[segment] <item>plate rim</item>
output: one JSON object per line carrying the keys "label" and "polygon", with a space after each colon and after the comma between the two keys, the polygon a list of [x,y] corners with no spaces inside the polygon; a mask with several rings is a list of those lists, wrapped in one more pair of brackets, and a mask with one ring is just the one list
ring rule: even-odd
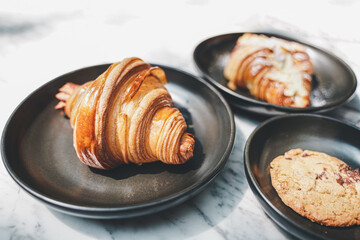
{"label": "plate rim", "polygon": [[[266,126],[272,123],[283,119],[292,118],[305,117],[309,118],[324,119],[327,121],[329,121],[352,128],[355,130],[360,132],[360,128],[355,125],[340,120],[335,118],[318,114],[302,113],[298,113],[294,114],[289,114],[277,116],[269,119],[258,125],[250,135],[247,140],[245,146],[243,155],[244,157],[244,167],[247,178],[249,185],[254,186],[251,188],[256,198],[259,198],[269,207],[277,214],[288,223],[289,223],[296,228],[306,232],[312,236],[319,238],[319,237],[324,238],[324,236],[312,231],[311,230],[300,225],[295,221],[293,221],[286,215],[281,212],[265,195],[258,183],[251,169],[250,164],[249,150],[252,140],[256,134]],[[283,227],[283,225],[278,223],[273,216],[270,216],[272,220],[276,222],[279,226]],[[268,212],[262,204],[261,205],[262,209],[266,212]]]}
{"label": "plate rim", "polygon": [[[354,97],[357,87],[357,79],[355,74],[351,67],[342,59],[333,53],[322,48],[314,45],[306,41],[297,39],[290,36],[283,35],[278,33],[254,31],[250,31],[246,32],[238,32],[226,33],[213,36],[207,38],[199,42],[196,46],[193,51],[193,60],[195,63],[196,68],[205,78],[208,81],[225,94],[229,95],[237,100],[240,100],[248,102],[264,108],[272,108],[278,111],[286,113],[307,113],[325,111],[330,110],[345,103],[349,101]],[[352,80],[353,85],[351,89],[348,94],[343,97],[339,100],[329,104],[317,107],[315,106],[307,107],[303,108],[282,106],[270,103],[253,98],[251,98],[241,95],[230,89],[226,87],[221,84],[208,74],[202,70],[200,62],[199,55],[200,49],[204,47],[209,41],[212,41],[218,38],[231,37],[239,37],[245,33],[262,34],[269,36],[272,36],[292,41],[299,43],[316,50],[330,56],[343,65],[352,76]]]}
{"label": "plate rim", "polygon": [[62,207],[68,210],[76,210],[94,212],[124,212],[138,209],[140,212],[142,208],[155,207],[166,203],[170,204],[179,199],[187,200],[186,196],[199,191],[216,178],[225,165],[232,150],[235,138],[235,124],[233,112],[225,99],[216,88],[201,78],[180,69],[170,66],[149,62],[150,66],[158,66],[166,71],[167,70],[174,71],[200,82],[202,84],[215,94],[223,105],[227,114],[225,116],[230,120],[229,125],[230,134],[228,143],[221,158],[218,161],[213,171],[201,181],[189,186],[174,194],[174,193],[155,201],[127,206],[115,207],[103,207],[83,206],[64,202],[52,197],[44,195],[33,188],[20,178],[16,172],[10,167],[10,163],[11,159],[6,155],[6,144],[5,140],[10,125],[15,115],[24,104],[28,102],[31,97],[48,86],[58,81],[65,76],[81,71],[85,71],[94,68],[110,66],[113,63],[108,63],[93,65],[76,69],[60,75],[46,82],[27,95],[16,107],[12,112],[5,124],[1,137],[1,151],[2,161],[7,171],[13,180],[26,192],[39,200],[58,206]]}

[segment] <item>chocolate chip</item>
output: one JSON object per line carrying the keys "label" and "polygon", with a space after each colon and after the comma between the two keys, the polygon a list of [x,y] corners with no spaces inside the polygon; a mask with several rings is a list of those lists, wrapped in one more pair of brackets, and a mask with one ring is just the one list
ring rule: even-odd
{"label": "chocolate chip", "polygon": [[338,184],[343,185],[344,183],[344,181],[341,175],[340,174],[338,179],[336,179],[336,180]]}
{"label": "chocolate chip", "polygon": [[[357,182],[359,182],[360,180],[360,176],[359,169],[351,170],[351,168],[347,165],[340,165],[340,172],[344,173],[350,178],[351,178]],[[351,183],[350,179],[348,179],[348,181],[345,182],[349,182]]]}
{"label": "chocolate chip", "polygon": [[[322,180],[322,179],[324,176],[327,180],[328,178],[328,177],[326,173],[326,171],[322,172],[319,176],[317,173],[316,177],[316,181],[318,179]],[[326,170],[326,168],[323,169]]]}

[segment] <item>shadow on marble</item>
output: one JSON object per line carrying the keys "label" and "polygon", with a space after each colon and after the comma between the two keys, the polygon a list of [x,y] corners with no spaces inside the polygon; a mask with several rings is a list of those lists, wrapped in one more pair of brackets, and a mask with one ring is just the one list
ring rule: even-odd
{"label": "shadow on marble", "polygon": [[300,240],[300,238],[298,238],[295,236],[291,234],[285,230],[273,221],[272,220],[267,214],[265,214],[266,216],[269,220],[275,227],[286,239],[291,240]]}
{"label": "shadow on marble", "polygon": [[25,34],[34,30],[39,24],[33,22],[27,21],[16,21],[15,23],[14,19],[13,19],[0,15],[0,36],[13,36]]}
{"label": "shadow on marble", "polygon": [[[85,234],[90,235],[96,238],[103,238],[104,231],[112,237],[120,236],[123,238],[134,233],[140,234],[140,236],[152,236],[161,237],[165,239],[181,239],[198,235],[210,229],[215,229],[216,233],[226,239],[225,231],[222,227],[217,225],[227,218],[230,214],[237,210],[245,192],[249,189],[244,172],[243,161],[243,151],[246,140],[245,136],[237,126],[234,148],[227,163],[222,171],[212,183],[202,192],[193,198],[179,205],[158,213],[130,219],[101,220],[87,219],[80,218],[67,215],[51,210],[55,217],[70,227]],[[245,119],[237,119],[236,124],[238,125],[240,121],[248,121],[253,122],[253,118]],[[235,113],[236,118],[243,118],[241,114]]]}
{"label": "shadow on marble", "polygon": [[[32,20],[14,15],[5,13],[0,13],[0,40],[5,40],[6,44],[9,45],[14,44],[14,42],[21,41],[32,38],[36,37],[37,38],[43,35],[45,29],[49,28],[49,23],[52,18],[46,19],[46,21],[36,20]],[[0,46],[0,50],[4,49],[5,45]]]}
{"label": "shadow on marble", "polygon": [[[265,121],[273,116],[269,116],[254,112],[243,110],[245,109],[233,108],[232,109],[234,114],[236,118],[241,119],[241,121],[252,124],[255,127],[264,121]],[[245,148],[245,145],[244,146]]]}
{"label": "shadow on marble", "polygon": [[347,121],[345,122],[358,126],[356,127],[360,127],[360,99],[358,95],[355,95],[352,100],[345,104],[325,114],[327,115],[335,118],[340,120]]}

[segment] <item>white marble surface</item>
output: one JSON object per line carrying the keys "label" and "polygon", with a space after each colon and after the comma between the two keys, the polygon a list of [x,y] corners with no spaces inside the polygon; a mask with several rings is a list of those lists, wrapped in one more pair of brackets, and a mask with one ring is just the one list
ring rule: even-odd
{"label": "white marble surface", "polygon": [[[117,61],[129,56],[138,56],[147,61],[177,67],[199,76],[192,59],[192,51],[199,42],[211,36],[229,32],[252,31],[275,31],[305,40],[332,52],[346,61],[353,69],[356,75],[360,77],[360,32],[357,25],[360,21],[360,2],[353,0],[305,1],[218,1],[214,0],[162,1],[47,1],[43,0],[23,1],[10,1],[0,0],[0,126],[1,132],[7,120],[14,109],[27,95],[46,82],[66,72],[86,66]],[[0,239],[205,239],[287,239],[292,237],[277,227],[264,213],[250,190],[244,175],[242,151],[246,140],[250,133],[263,119],[241,111],[235,111],[237,132],[234,150],[221,174],[201,193],[192,199],[178,206],[158,214],[127,220],[93,220],[77,218],[52,211],[23,191],[10,177],[2,164],[0,164]],[[359,100],[358,95],[352,102],[328,114],[359,125]]]}

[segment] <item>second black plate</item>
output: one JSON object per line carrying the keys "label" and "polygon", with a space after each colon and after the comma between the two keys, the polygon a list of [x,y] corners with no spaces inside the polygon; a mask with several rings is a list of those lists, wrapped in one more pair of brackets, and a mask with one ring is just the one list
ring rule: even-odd
{"label": "second black plate", "polygon": [[287,113],[299,113],[322,112],[330,110],[349,100],[355,91],[357,84],[356,78],[350,67],[343,61],[337,57],[323,50],[309,44],[303,43],[291,38],[275,34],[263,33],[258,32],[258,34],[263,34],[301,43],[307,47],[307,51],[310,56],[314,66],[314,71],[310,106],[303,108],[284,107],[268,103],[254,98],[247,89],[240,89],[233,91],[227,87],[227,81],[222,74],[231,52],[235,45],[236,41],[243,33],[234,33],[216,36],[203,41],[195,48],[193,56],[197,67],[206,79],[221,91],[224,96],[226,97],[230,104],[236,107],[261,114],[272,115],[277,115]]}

